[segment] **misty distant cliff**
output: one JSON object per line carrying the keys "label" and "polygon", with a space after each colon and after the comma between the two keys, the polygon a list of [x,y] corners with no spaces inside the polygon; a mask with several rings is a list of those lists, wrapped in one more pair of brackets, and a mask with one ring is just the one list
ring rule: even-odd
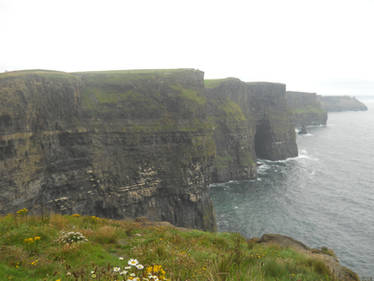
{"label": "misty distant cliff", "polygon": [[348,96],[322,96],[322,102],[323,108],[329,112],[351,111],[366,111],[367,109],[366,105],[364,104],[354,97]]}
{"label": "misty distant cliff", "polygon": [[287,95],[286,93],[288,107],[292,114],[292,119],[295,127],[299,128],[303,126],[314,125],[325,125],[328,119],[327,112],[323,107],[321,101],[321,96],[314,93],[287,91]]}

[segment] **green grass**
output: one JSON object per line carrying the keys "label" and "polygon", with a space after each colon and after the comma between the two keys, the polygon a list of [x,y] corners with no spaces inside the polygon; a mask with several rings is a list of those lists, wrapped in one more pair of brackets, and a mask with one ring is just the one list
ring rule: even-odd
{"label": "green grass", "polygon": [[[162,265],[166,272],[166,277],[170,280],[308,280],[334,280],[327,268],[322,261],[306,256],[291,249],[254,243],[235,233],[212,233],[195,230],[180,230],[172,227],[152,225],[146,227],[142,222],[130,221],[122,221],[84,217],[53,215],[49,217],[23,216],[8,215],[0,218],[0,276],[6,280],[122,280],[120,276],[114,277],[113,266],[119,266],[124,267],[128,259],[136,258],[145,266]],[[61,231],[79,231],[87,238],[89,242],[67,245],[56,243]],[[25,243],[23,239],[40,236],[39,240],[31,247]],[[97,278],[91,279],[91,269],[97,273]],[[124,257],[123,261],[119,261],[119,257]]]}
{"label": "green grass", "polygon": [[215,88],[222,84],[223,82],[228,80],[230,78],[224,78],[220,79],[208,79],[204,80],[204,87],[207,88]]}

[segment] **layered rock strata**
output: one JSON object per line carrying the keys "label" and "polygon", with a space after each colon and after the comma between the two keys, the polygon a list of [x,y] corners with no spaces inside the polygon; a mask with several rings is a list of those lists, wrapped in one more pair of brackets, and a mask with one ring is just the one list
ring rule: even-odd
{"label": "layered rock strata", "polygon": [[321,100],[321,96],[314,93],[287,91],[286,98],[287,96],[287,103],[292,115],[292,119],[294,124],[296,128],[301,128],[305,126],[314,125],[326,125],[327,119],[328,119],[327,112],[322,106]]}
{"label": "layered rock strata", "polygon": [[203,73],[196,70],[175,70],[93,72],[72,74],[48,71],[26,71],[0,74],[0,213],[7,213],[25,207],[35,212],[52,211],[65,214],[78,213],[114,218],[145,216],[154,220],[166,220],[176,225],[211,230],[215,230],[215,219],[208,191],[208,167],[215,154],[215,146],[212,129],[206,118],[203,90]]}
{"label": "layered rock strata", "polygon": [[215,230],[215,217],[209,194],[209,184],[213,182],[255,178],[257,157],[273,160],[283,159],[297,155],[295,136],[286,102],[285,85],[274,83],[246,83],[236,79],[206,81],[204,89],[203,72],[191,69],[171,70],[148,70],[69,73],[38,70],[3,73],[0,78],[0,213],[4,214],[25,207],[36,213],[51,211],[64,214],[76,213],[121,219],[144,216],[152,220],[168,221],[174,225],[211,230]]}

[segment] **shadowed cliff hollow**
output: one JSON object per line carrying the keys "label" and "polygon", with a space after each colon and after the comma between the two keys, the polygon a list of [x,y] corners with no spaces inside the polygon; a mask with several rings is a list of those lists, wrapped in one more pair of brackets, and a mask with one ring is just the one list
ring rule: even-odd
{"label": "shadowed cliff hollow", "polygon": [[205,90],[203,72],[191,69],[149,70],[68,73],[38,70],[3,73],[0,77],[0,213],[7,213],[25,207],[35,212],[53,211],[64,214],[78,213],[113,218],[121,218],[145,216],[152,220],[164,220],[178,226],[215,230],[215,219],[208,188],[212,174],[213,181],[219,181],[252,178],[256,176],[256,157],[277,160],[297,155],[295,136],[285,98],[285,85],[273,83],[245,83],[237,79],[207,81]]}
{"label": "shadowed cliff hollow", "polygon": [[303,126],[314,125],[325,125],[327,121],[328,115],[326,110],[322,108],[321,97],[314,93],[297,92],[287,91],[286,95],[288,107],[292,114],[292,119],[295,127],[299,128]]}
{"label": "shadowed cliff hollow", "polygon": [[215,159],[212,174],[213,182],[243,179],[249,179],[256,176],[256,157],[272,160],[279,160],[298,155],[294,129],[287,106],[284,84],[262,82],[246,83],[235,78],[217,80],[205,80],[205,86],[208,99],[209,113],[214,116],[215,127],[214,136],[217,148],[217,155]]}
{"label": "shadowed cliff hollow", "polygon": [[361,102],[354,97],[346,96],[322,96],[322,102],[323,108],[329,112],[350,111],[366,111],[367,109],[366,105]]}

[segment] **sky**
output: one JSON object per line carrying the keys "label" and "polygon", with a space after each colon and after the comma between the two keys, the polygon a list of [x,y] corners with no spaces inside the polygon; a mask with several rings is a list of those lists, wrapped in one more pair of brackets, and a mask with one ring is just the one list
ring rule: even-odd
{"label": "sky", "polygon": [[244,81],[265,81],[286,83],[288,90],[314,92],[324,95],[374,95],[374,0],[224,0],[45,0],[0,0],[0,72],[27,69],[50,69],[70,72],[96,70],[174,68],[193,68],[203,70],[206,78],[237,77]]}

